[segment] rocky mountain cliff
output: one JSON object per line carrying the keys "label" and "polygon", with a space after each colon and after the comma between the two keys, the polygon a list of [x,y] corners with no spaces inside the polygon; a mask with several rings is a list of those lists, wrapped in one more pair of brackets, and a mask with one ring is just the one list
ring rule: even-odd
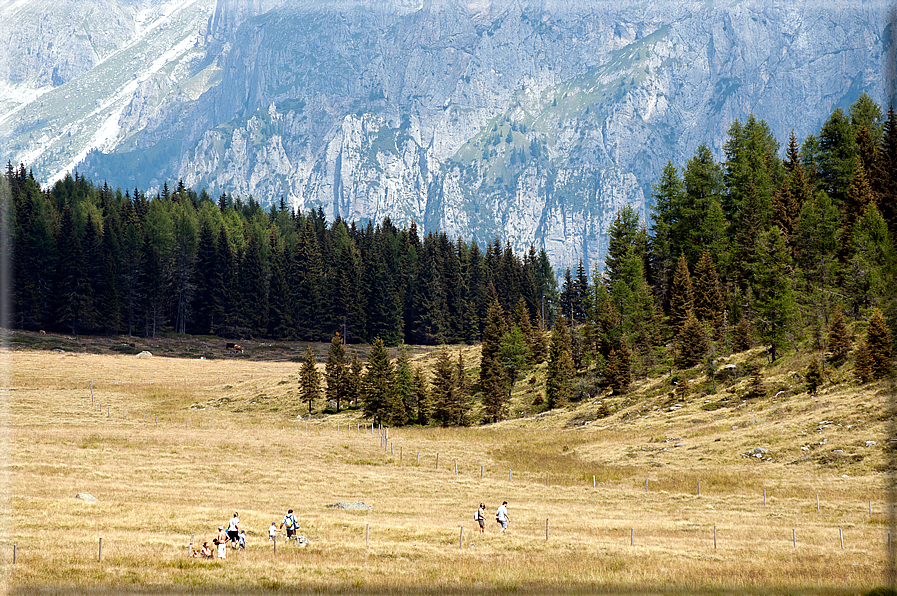
{"label": "rocky mountain cliff", "polygon": [[[90,54],[84,42],[72,42],[64,77],[54,82],[47,60],[4,74],[7,87],[26,79],[53,89],[0,114],[5,159],[26,159],[44,179],[57,175],[86,154],[78,170],[123,187],[152,188],[181,177],[189,186],[253,197],[266,204],[283,197],[296,208],[322,207],[328,217],[392,219],[484,242],[499,234],[520,251],[533,242],[545,247],[557,267],[602,261],[607,229],[618,207],[630,203],[646,214],[652,186],[668,158],[681,167],[703,141],[719,156],[731,120],[753,114],[766,120],[780,140],[814,133],[836,106],[846,107],[864,91],[885,104],[884,56],[894,53],[885,3],[794,2],[633,2],[521,0],[300,0],[181,0],[153,8],[119,0],[117,10],[125,16],[156,11],[155,28],[121,17],[120,38],[113,35]],[[92,100],[89,77],[109,83],[105,96]],[[22,51],[35,37],[1,37]],[[139,29],[147,40],[138,52],[130,38]],[[50,97],[60,100],[47,112]]]}

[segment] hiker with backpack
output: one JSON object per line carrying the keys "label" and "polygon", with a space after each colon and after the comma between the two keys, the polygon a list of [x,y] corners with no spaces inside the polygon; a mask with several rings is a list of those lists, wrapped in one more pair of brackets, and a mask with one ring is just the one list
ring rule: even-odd
{"label": "hiker with backpack", "polygon": [[282,529],[286,526],[287,539],[289,540],[294,538],[298,527],[298,522],[294,514],[292,509],[289,509],[288,512],[283,519],[280,525],[280,529]]}
{"label": "hiker with backpack", "polygon": [[475,515],[475,521],[478,522],[481,534],[485,533],[485,503],[480,503],[479,507]]}

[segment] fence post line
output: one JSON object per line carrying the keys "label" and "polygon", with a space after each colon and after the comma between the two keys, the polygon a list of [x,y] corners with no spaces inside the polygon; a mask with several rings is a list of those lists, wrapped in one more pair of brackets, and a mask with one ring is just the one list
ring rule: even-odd
{"label": "fence post line", "polygon": [[764,508],[766,505],[766,490],[764,487],[763,492],[763,500]]}
{"label": "fence post line", "polygon": [[842,530],[839,526],[839,537],[840,547],[843,551],[844,546],[843,545],[843,535]]}
{"label": "fence post line", "polygon": [[550,486],[549,485],[549,473],[550,472],[546,471],[546,487]]}
{"label": "fence post line", "polygon": [[817,492],[816,497],[816,507],[818,513],[819,511],[819,497]]}
{"label": "fence post line", "polygon": [[91,379],[90,384],[90,389],[92,405],[92,408],[95,407],[94,393],[93,390],[93,383]]}
{"label": "fence post line", "polygon": [[439,453],[437,451],[436,456],[436,469],[438,470],[439,457]]}
{"label": "fence post line", "polygon": [[714,524],[713,530],[714,550],[718,549],[717,548],[717,534],[716,527]]}
{"label": "fence post line", "polygon": [[793,548],[797,549],[796,548],[796,530],[794,529],[792,529],[792,532]]}
{"label": "fence post line", "polygon": [[17,544],[14,543],[13,548],[13,555],[12,564],[14,565],[16,564],[17,554]]}
{"label": "fence post line", "polygon": [[869,513],[870,519],[872,516],[872,509],[871,500],[869,500]]}
{"label": "fence post line", "polygon": [[509,468],[508,475],[508,481],[511,482],[511,471]]}
{"label": "fence post line", "polygon": [[419,460],[420,454],[418,450],[417,455],[417,465],[419,465]]}
{"label": "fence post line", "polygon": [[546,518],[546,541],[550,540],[549,539],[549,518]]}
{"label": "fence post line", "polygon": [[457,460],[455,459],[453,460],[454,468],[454,473],[456,476],[458,472],[457,469]]}
{"label": "fence post line", "polygon": [[275,535],[273,538],[273,550],[275,556],[276,554],[277,540],[277,536]]}
{"label": "fence post line", "polygon": [[98,562],[102,563],[102,537],[100,537],[99,540],[98,558]]}
{"label": "fence post line", "polygon": [[700,480],[698,480],[697,485],[697,495],[700,496],[701,492],[701,485]]}
{"label": "fence post line", "polygon": [[462,525],[460,529],[459,544],[459,550],[463,548],[463,527]]}
{"label": "fence post line", "polygon": [[648,492],[648,480],[646,477],[645,482],[645,492]]}
{"label": "fence post line", "polygon": [[403,448],[404,447],[400,446],[400,462],[403,461]]}
{"label": "fence post line", "polygon": [[635,545],[634,544],[634,528],[631,528],[630,545],[631,546]]}
{"label": "fence post line", "polygon": [[594,474],[593,476],[593,488],[597,487],[596,486],[596,478]]}

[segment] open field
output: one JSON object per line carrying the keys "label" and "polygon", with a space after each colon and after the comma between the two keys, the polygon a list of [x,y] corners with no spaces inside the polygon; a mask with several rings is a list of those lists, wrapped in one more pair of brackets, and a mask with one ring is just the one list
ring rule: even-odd
{"label": "open field", "polygon": [[[672,405],[660,379],[642,381],[630,396],[602,400],[612,413],[600,418],[598,401],[485,427],[391,429],[386,450],[376,429],[359,433],[357,411],[308,419],[297,395],[298,364],[287,358],[138,358],[129,354],[55,352],[21,348],[1,355],[12,376],[5,381],[6,529],[0,542],[4,589],[12,594],[221,593],[256,594],[281,591],[369,593],[753,593],[859,594],[884,584],[889,531],[885,500],[886,386],[831,388],[815,399],[793,392],[771,399],[720,406],[703,396]],[[235,510],[249,534],[247,551],[211,563],[187,558],[188,540],[209,541]],[[308,547],[266,543],[266,528],[290,507],[296,510]],[[473,514],[480,500],[493,512],[503,499],[509,501],[510,534],[501,537],[489,518],[485,537],[475,532]],[[373,506],[369,512],[328,509],[328,504],[359,500]],[[769,450],[761,458],[742,456],[755,446]],[[98,504],[74,499],[78,492],[94,494]]]}

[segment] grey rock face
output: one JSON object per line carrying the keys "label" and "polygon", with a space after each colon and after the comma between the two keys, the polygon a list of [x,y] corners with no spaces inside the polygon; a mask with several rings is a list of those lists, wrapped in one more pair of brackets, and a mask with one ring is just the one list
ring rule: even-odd
{"label": "grey rock face", "polygon": [[[863,91],[885,104],[883,67],[886,3],[770,3],[761,1],[629,3],[593,1],[449,0],[336,1],[218,0],[189,52],[183,48],[174,68],[142,76],[115,120],[118,133],[81,164],[82,172],[124,187],[160,187],[163,181],[180,178],[215,195],[225,191],[270,203],[283,196],[294,208],[322,208],[328,217],[391,219],[486,242],[499,235],[521,251],[531,243],[546,249],[556,266],[573,266],[582,258],[588,268],[604,259],[607,229],[620,206],[633,205],[647,217],[652,186],[668,159],[682,168],[700,143],[707,143],[719,159],[730,122],[753,114],[767,121],[781,142],[793,130],[799,139],[816,132],[835,106],[846,107]],[[22,152],[40,155],[40,142],[23,140],[40,128],[36,125],[7,133]],[[178,27],[196,27],[196,20],[180,19]],[[184,45],[184,34],[169,41]]]}

